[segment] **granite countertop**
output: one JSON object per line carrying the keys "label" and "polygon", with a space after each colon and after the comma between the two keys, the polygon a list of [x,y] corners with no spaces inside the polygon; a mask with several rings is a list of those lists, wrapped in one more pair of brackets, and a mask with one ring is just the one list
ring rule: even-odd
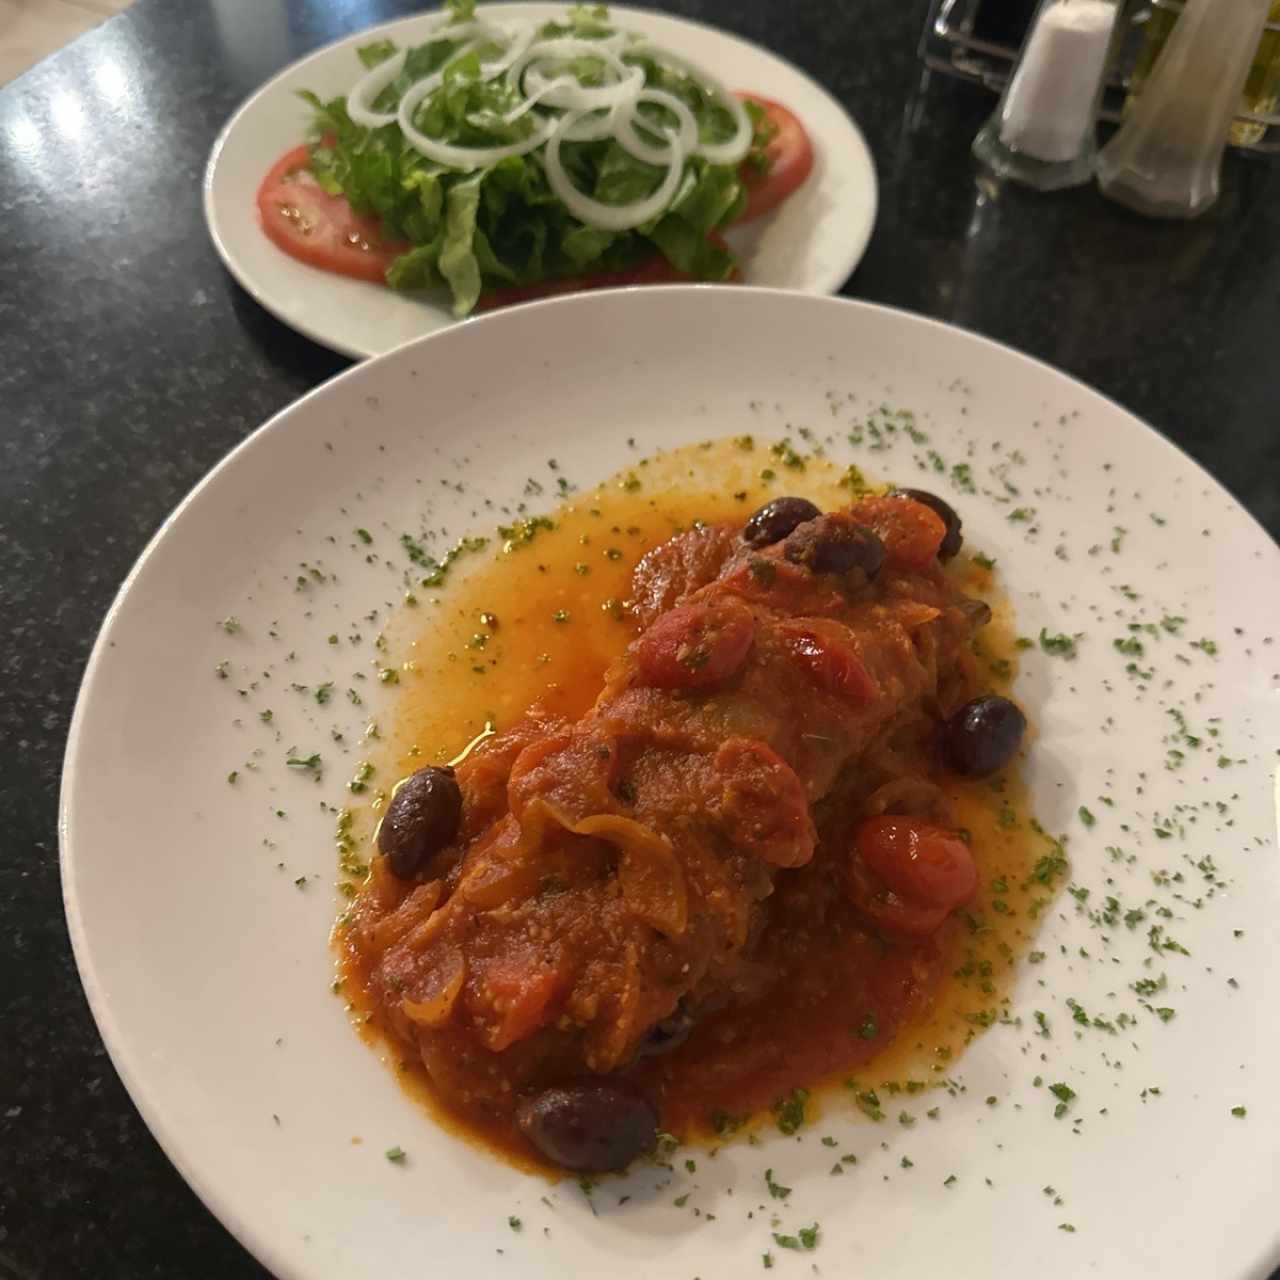
{"label": "granite countertop", "polygon": [[[0,786],[0,956],[5,1034],[0,1045],[0,1275],[18,1277],[209,1275],[225,1280],[266,1274],[200,1205],[148,1134],[108,1060],[80,989],[63,919],[57,865],[56,808],[61,759],[78,682],[96,631],[120,581],[165,516],[208,468],[261,421],[348,363],[282,327],[234,285],[217,260],[202,221],[199,184],[212,139],[234,107],[266,78],[315,46],[416,7],[411,0],[144,0],[0,91],[0,600],[0,736],[7,750]],[[771,47],[820,80],[860,121],[882,181],[880,217],[868,253],[844,292],[956,322],[1042,358],[1089,382],[1154,424],[1225,483],[1275,536],[1280,530],[1280,432],[1275,431],[1277,312],[1280,290],[1280,162],[1230,156],[1219,206],[1193,225],[1144,222],[1085,189],[1045,199],[1016,189],[984,193],[976,186],[967,146],[994,101],[974,87],[924,75],[915,55],[925,0],[817,0],[789,6],[765,0],[649,0],[659,8],[713,22]]]}

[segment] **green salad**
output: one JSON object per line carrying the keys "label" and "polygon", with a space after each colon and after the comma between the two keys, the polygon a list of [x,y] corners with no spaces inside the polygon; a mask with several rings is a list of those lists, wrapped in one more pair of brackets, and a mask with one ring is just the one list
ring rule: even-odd
{"label": "green salad", "polygon": [[397,290],[449,286],[456,315],[470,313],[484,290],[633,269],[660,254],[677,271],[701,280],[725,281],[736,271],[734,257],[715,232],[733,222],[746,206],[743,165],[764,172],[771,129],[758,107],[741,101],[708,74],[679,57],[612,26],[604,7],[573,7],[561,21],[500,23],[477,19],[473,0],[450,0],[446,14],[424,43],[405,50],[384,39],[358,49],[365,73],[349,94],[327,100],[304,93],[314,112],[309,139],[310,169],[325,192],[343,196],[357,213],[378,216],[387,237],[411,246],[391,263],[386,281]]}

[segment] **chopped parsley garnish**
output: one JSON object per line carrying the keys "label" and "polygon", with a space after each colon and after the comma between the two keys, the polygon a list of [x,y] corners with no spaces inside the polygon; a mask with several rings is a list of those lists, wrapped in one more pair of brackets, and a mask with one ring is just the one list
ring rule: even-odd
{"label": "chopped parsley garnish", "polygon": [[806,1105],[810,1094],[806,1089],[796,1088],[787,1099],[779,1100],[774,1106],[777,1127],[785,1135],[791,1135],[798,1131],[806,1122]]}
{"label": "chopped parsley garnish", "polygon": [[792,1188],[780,1185],[774,1181],[772,1168],[768,1168],[765,1173],[765,1179],[767,1188],[771,1197],[780,1200],[784,1200],[791,1194]]}
{"label": "chopped parsley garnish", "polygon": [[804,470],[806,465],[803,456],[799,454],[788,440],[783,440],[772,445],[770,451],[786,467],[797,470]]}
{"label": "chopped parsley garnish", "polygon": [[1054,1112],[1055,1118],[1061,1118],[1077,1095],[1071,1087],[1064,1083],[1059,1082],[1049,1086],[1049,1090],[1058,1100]]}
{"label": "chopped parsley garnish", "polygon": [[1041,649],[1048,654],[1070,658],[1074,658],[1076,651],[1076,639],[1065,633],[1051,635],[1042,626],[1038,638]]}
{"label": "chopped parsley garnish", "polygon": [[855,1101],[861,1111],[874,1121],[879,1122],[884,1119],[884,1115],[879,1098],[874,1090],[859,1091],[852,1082],[847,1082],[847,1087],[851,1087],[854,1091]]}
{"label": "chopped parsley garnish", "polygon": [[795,1236],[773,1233],[773,1240],[781,1248],[796,1251],[815,1249],[819,1239],[820,1229],[816,1221],[812,1226],[801,1228]]}
{"label": "chopped parsley garnish", "polygon": [[840,486],[850,489],[856,495],[863,495],[871,492],[871,488],[860,469],[855,465],[850,465],[839,482]]}

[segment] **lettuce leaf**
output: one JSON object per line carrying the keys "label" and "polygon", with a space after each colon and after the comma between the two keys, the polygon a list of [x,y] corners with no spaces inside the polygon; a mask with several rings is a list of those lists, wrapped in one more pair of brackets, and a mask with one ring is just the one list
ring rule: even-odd
{"label": "lettuce leaf", "polygon": [[481,273],[474,246],[477,229],[477,214],[480,204],[480,188],[485,176],[483,170],[451,186],[448,193],[446,222],[438,263],[440,273],[450,286],[453,294],[455,314],[464,315],[474,308],[481,290]]}

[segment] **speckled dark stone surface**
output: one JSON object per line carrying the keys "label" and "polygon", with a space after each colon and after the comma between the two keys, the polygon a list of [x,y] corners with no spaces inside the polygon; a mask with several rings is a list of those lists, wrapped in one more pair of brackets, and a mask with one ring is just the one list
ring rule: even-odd
{"label": "speckled dark stone surface", "polygon": [[[240,293],[216,260],[200,214],[200,179],[211,141],[232,109],[265,78],[313,47],[416,6],[395,0],[145,0],[0,91],[0,738],[0,832],[0,1276],[260,1276],[264,1274],[188,1191],[145,1130],[108,1061],[80,990],[63,921],[57,872],[56,805],[62,751],[82,666],[114,590],[162,519],[217,459],[272,413],[346,363],[285,329]],[[1076,373],[1155,424],[1227,484],[1274,534],[1280,529],[1280,324],[1280,163],[1229,157],[1220,205],[1195,225],[1150,224],[1104,202],[1091,188],[1047,199],[1016,190],[980,198],[967,147],[993,100],[969,86],[923,81],[914,52],[926,5],[922,0],[653,0],[657,7],[715,22],[774,48],[819,79],[857,115],[874,152],[882,184],[880,219],[868,253],[845,292],[956,321]]]}

